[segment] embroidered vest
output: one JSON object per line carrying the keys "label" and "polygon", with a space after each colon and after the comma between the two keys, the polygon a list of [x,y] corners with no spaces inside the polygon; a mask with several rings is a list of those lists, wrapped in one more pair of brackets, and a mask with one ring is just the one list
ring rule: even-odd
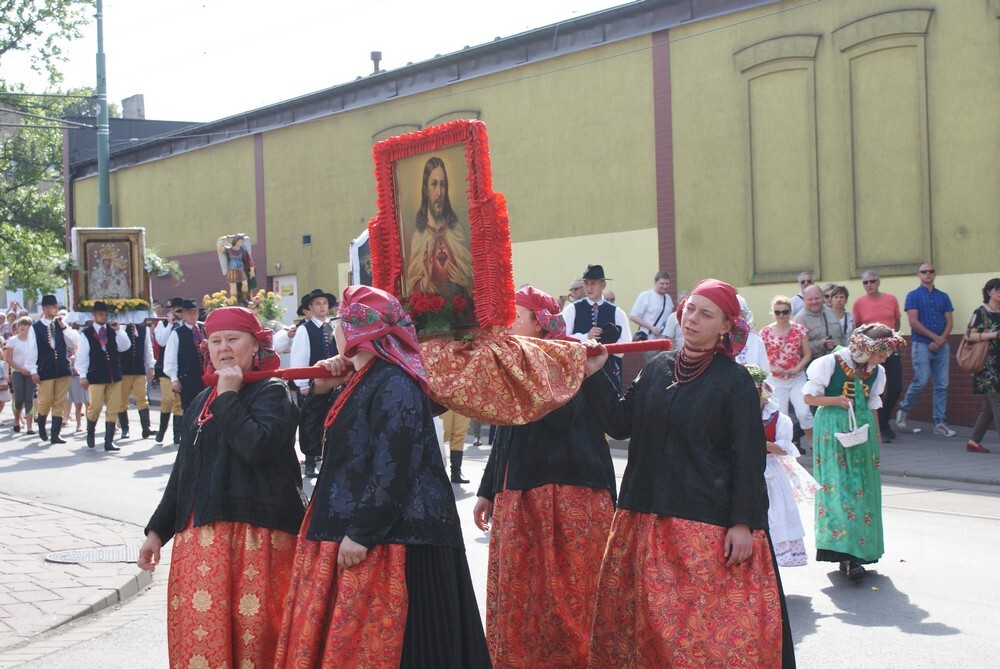
{"label": "embroidered vest", "polygon": [[591,306],[585,298],[575,302],[575,317],[573,325],[572,333],[586,333],[593,327],[600,327],[608,323],[616,323],[616,306],[606,301],[599,305],[596,323],[593,316],[592,304]]}
{"label": "embroidered vest", "polygon": [[321,327],[320,329],[311,319],[305,322],[304,327],[309,337],[310,351],[309,366],[313,365],[317,362],[334,356],[338,354],[336,343],[332,336],[328,340]]}
{"label": "embroidered vest", "polygon": [[97,332],[98,325],[94,324],[83,329],[81,333],[88,341],[90,348],[87,381],[92,384],[106,384],[121,381],[122,375],[120,356],[118,351],[115,331],[110,326],[105,325],[107,336],[106,348],[102,349]]}
{"label": "embroidered vest", "polygon": [[203,373],[203,365],[201,355],[194,343],[193,330],[185,325],[177,326],[175,331],[178,338],[178,345],[177,360],[178,370],[177,374],[178,380],[184,383],[186,378],[192,377],[197,378],[200,384],[200,378]]}
{"label": "embroidered vest", "polygon": [[53,322],[51,330],[39,320],[32,324],[36,342],[38,376],[42,380],[49,380],[68,376],[72,374],[69,361],[68,349],[63,333],[63,329]]}
{"label": "embroidered vest", "polygon": [[145,343],[148,330],[144,325],[126,325],[126,333],[130,339],[131,345],[128,350],[120,354],[122,375],[145,375]]}

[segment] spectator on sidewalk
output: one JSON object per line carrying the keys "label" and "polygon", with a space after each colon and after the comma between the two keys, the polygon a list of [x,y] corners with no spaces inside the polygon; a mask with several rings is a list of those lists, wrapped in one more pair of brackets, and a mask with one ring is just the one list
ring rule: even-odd
{"label": "spectator on sidewalk", "polygon": [[764,343],[770,363],[770,384],[773,389],[773,398],[780,410],[788,416],[791,412],[789,408],[790,403],[801,428],[811,443],[812,437],[813,415],[805,402],[802,390],[806,382],[805,370],[812,358],[806,327],[790,321],[791,308],[790,301],[786,296],[776,296],[772,301],[772,311],[775,321],[761,329],[760,336]]}
{"label": "spectator on sidewalk", "polygon": [[560,309],[565,309],[566,306],[576,301],[585,297],[584,284],[583,279],[574,279],[567,290],[567,295],[559,297]]}
{"label": "spectator on sidewalk", "polygon": [[[679,318],[675,310],[672,310],[666,320],[663,333],[665,337],[671,341],[673,351],[683,345],[683,340]],[[678,300],[682,302],[690,293],[685,291],[678,294]]]}
{"label": "spectator on sidewalk", "polygon": [[298,411],[286,382],[272,378],[245,385],[244,371],[276,369],[280,360],[270,347],[270,337],[250,310],[240,307],[224,307],[213,310],[205,321],[210,372],[218,373],[218,385],[197,395],[184,417],[182,441],[163,496],[145,529],[146,539],[139,552],[138,567],[151,571],[159,564],[162,545],[174,538],[168,589],[167,636],[170,667],[272,667],[295,554],[296,535],[304,516],[300,473],[294,446]]}
{"label": "spectator on sidewalk", "polygon": [[914,376],[899,406],[896,418],[897,428],[906,429],[908,415],[928,382],[933,384],[933,418],[935,434],[951,437],[957,434],[946,423],[947,392],[949,381],[950,347],[947,339],[953,328],[953,307],[948,294],[935,288],[936,271],[932,263],[923,263],[918,270],[919,286],[907,294],[904,306],[912,333],[911,340],[911,358],[914,370]]}
{"label": "spectator on sidewalk", "polygon": [[[640,327],[634,339],[638,341],[647,340],[657,340],[666,338],[666,321],[674,311],[672,299],[668,293],[671,283],[670,273],[660,270],[654,277],[654,284],[652,288],[639,294],[630,312],[629,319]],[[643,353],[644,362],[648,363],[660,351],[648,351]]]}
{"label": "spectator on sidewalk", "polygon": [[1000,434],[1000,278],[991,278],[983,288],[983,305],[974,312],[968,335],[972,342],[989,341],[985,364],[981,371],[973,375],[973,389],[976,394],[984,394],[984,404],[975,424],[971,437],[966,447],[969,452],[988,453],[989,451],[980,444],[991,423],[995,423]]}
{"label": "spectator on sidewalk", "polygon": [[799,292],[791,298],[792,317],[793,319],[804,309],[805,303],[804,292],[807,287],[813,285],[814,280],[813,273],[809,271],[803,271],[798,275]]}
{"label": "spectator on sidewalk", "polygon": [[753,329],[753,322],[754,316],[745,299],[742,295],[737,295],[742,316],[751,328],[747,335],[747,339],[742,350],[736,356],[736,361],[743,366],[754,365],[767,370],[771,368],[765,344],[761,338]]}
{"label": "spectator on sidewalk", "polygon": [[[861,277],[865,294],[858,297],[853,305],[852,314],[856,326],[875,324],[880,324],[899,331],[901,315],[897,298],[891,294],[880,292],[880,277],[876,272],[869,270],[863,273]],[[882,365],[886,374],[886,385],[882,400],[882,406],[878,409],[880,433],[885,444],[890,442],[897,437],[890,424],[893,413],[902,391],[902,358],[899,352],[894,350]]]}
{"label": "spectator on sidewalk", "polygon": [[845,286],[835,285],[826,293],[829,295],[829,305],[836,316],[840,324],[843,331],[848,339],[855,328],[855,321],[852,314],[846,307],[849,296],[848,290]]}
{"label": "spectator on sidewalk", "polygon": [[795,322],[805,327],[808,334],[812,358],[816,359],[831,352],[838,346],[843,346],[847,344],[847,338],[832,309],[823,304],[824,296],[819,286],[810,285],[805,288],[803,292],[806,307],[794,318]]}
{"label": "spectator on sidewalk", "polygon": [[20,432],[23,424],[27,434],[34,434],[32,414],[36,386],[27,367],[29,359],[34,359],[34,337],[32,331],[32,319],[27,316],[15,320],[15,335],[7,340],[4,354],[11,378],[11,387],[13,396],[14,432]]}

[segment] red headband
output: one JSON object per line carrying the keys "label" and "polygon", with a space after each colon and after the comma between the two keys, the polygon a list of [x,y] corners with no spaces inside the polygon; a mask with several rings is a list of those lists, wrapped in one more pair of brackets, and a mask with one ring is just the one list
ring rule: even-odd
{"label": "red headband", "polygon": [[[253,369],[266,370],[277,369],[280,365],[280,360],[273,350],[271,330],[263,328],[255,314],[249,309],[234,306],[217,308],[210,312],[205,321],[206,336],[211,336],[214,332],[223,331],[236,331],[250,333],[257,341],[259,346]],[[201,345],[202,352],[205,362],[206,373],[212,373],[213,368],[208,351],[208,343],[206,338]]]}
{"label": "red headband", "polygon": [[[699,295],[708,299],[720,309],[728,318],[732,325],[732,329],[717,346],[717,350],[732,359],[745,347],[750,327],[743,317],[736,290],[732,285],[715,279],[704,279],[691,291],[690,295]],[[680,300],[676,313],[679,321],[682,319],[684,307],[687,300]]]}

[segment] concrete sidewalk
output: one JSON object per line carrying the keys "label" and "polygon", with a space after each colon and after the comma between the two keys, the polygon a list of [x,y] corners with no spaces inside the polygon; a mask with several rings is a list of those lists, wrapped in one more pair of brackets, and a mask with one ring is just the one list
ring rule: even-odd
{"label": "concrete sidewalk", "polygon": [[25,501],[0,494],[0,650],[10,649],[26,642],[35,635],[120,602],[136,593],[152,581],[150,574],[139,570],[133,562],[63,564],[45,561],[52,552],[105,547],[121,549],[133,542],[138,530],[128,524],[41,503]]}

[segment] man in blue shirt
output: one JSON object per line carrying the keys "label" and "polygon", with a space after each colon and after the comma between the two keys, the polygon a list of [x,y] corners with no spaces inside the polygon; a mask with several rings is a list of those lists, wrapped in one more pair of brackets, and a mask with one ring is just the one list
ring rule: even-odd
{"label": "man in blue shirt", "polygon": [[907,294],[904,307],[912,333],[911,342],[911,355],[914,371],[914,377],[902,401],[896,419],[898,428],[905,429],[908,415],[929,380],[933,385],[933,409],[934,433],[949,437],[956,434],[945,421],[949,372],[950,351],[947,337],[951,333],[953,321],[952,317],[953,307],[948,295],[934,287],[936,272],[932,263],[925,263],[920,266],[918,275],[921,285]]}

